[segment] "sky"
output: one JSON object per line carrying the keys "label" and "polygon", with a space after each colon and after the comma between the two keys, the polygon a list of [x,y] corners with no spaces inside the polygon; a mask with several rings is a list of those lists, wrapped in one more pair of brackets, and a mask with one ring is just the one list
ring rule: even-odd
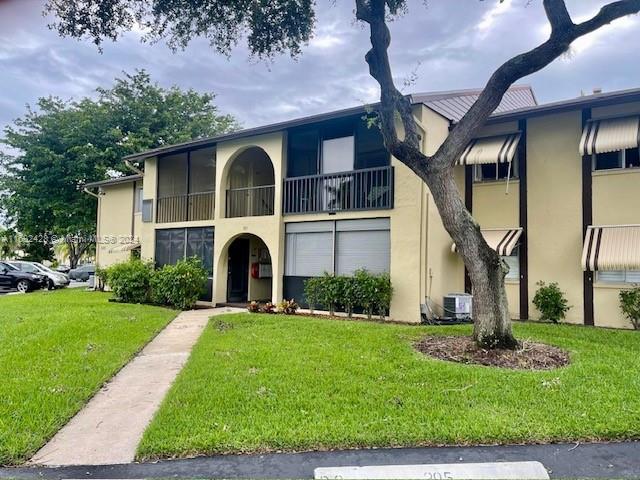
{"label": "sky", "polygon": [[[318,19],[314,37],[295,61],[285,55],[266,63],[251,59],[242,41],[228,58],[215,53],[203,39],[197,39],[185,50],[174,53],[163,44],[140,43],[140,32],[129,33],[115,43],[106,43],[102,54],[91,42],[60,37],[46,26],[53,19],[42,16],[43,0],[0,0],[0,130],[25,113],[25,104],[34,104],[38,97],[52,95],[67,99],[93,96],[97,86],[110,86],[114,78],[137,69],[146,69],[155,81],[166,87],[173,85],[216,94],[216,103],[222,112],[234,114],[246,128],[376,101],[379,91],[364,62],[364,55],[369,47],[367,31],[354,21],[353,0],[316,0]],[[540,0],[409,0],[408,13],[391,23],[392,41],[390,55],[397,82],[406,93],[481,87],[496,67],[512,56],[532,48],[544,40],[549,31]],[[622,19],[574,43],[570,52],[545,69],[520,81],[532,85],[540,103],[572,98],[599,88],[609,91],[640,86],[640,64],[637,52],[640,18],[636,16]],[[583,21],[598,11],[605,1],[567,0],[574,22]]]}

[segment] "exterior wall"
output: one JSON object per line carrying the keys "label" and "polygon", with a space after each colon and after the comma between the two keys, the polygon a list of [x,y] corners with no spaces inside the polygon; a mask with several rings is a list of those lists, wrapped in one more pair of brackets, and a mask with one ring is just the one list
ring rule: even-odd
{"label": "exterior wall", "polygon": [[[425,251],[425,290],[422,294],[421,301],[427,296],[434,304],[442,306],[444,294],[464,291],[464,265],[459,256],[451,251],[452,241],[449,235],[444,228],[442,221],[432,196],[425,185],[425,196],[423,209],[427,222],[425,227],[427,239]],[[422,122],[427,131],[426,136],[424,150],[427,155],[434,154],[439,147],[449,134],[449,121],[427,108],[423,108]],[[458,167],[455,172],[456,178],[461,194],[464,192],[464,171],[463,167]]]}
{"label": "exterior wall", "polygon": [[134,233],[135,227],[133,212],[134,190],[134,182],[102,187],[98,203],[98,215],[97,234],[99,241],[96,251],[96,262],[99,267],[106,267],[116,263],[128,260],[131,252],[112,252],[111,250],[125,242],[127,237],[131,237]]}
{"label": "exterior wall", "polygon": [[[593,225],[630,224],[640,224],[640,169],[630,169],[614,170],[593,172],[592,177],[593,187]],[[619,305],[619,292],[630,285],[618,285],[607,283],[599,283],[596,276],[594,280],[594,322],[596,326],[620,328],[632,328],[630,321],[623,316]],[[640,113],[640,103],[630,103],[630,104],[594,109],[592,113],[594,118],[617,116]]]}
{"label": "exterior wall", "polygon": [[157,207],[156,199],[157,199],[157,158],[150,158],[145,161],[143,195],[143,200],[153,200],[153,213],[152,211],[153,222],[142,223],[140,228],[141,254],[141,259],[148,260],[154,261],[155,257],[155,222]]}
{"label": "exterior wall", "polygon": [[[227,298],[228,247],[235,238],[241,235],[252,234],[260,238],[268,248],[272,261],[273,279],[270,297],[274,303],[282,299],[282,279],[284,271],[284,223],[282,215],[282,188],[286,164],[283,132],[221,143],[217,147],[216,170],[216,193],[214,259],[214,303],[225,303]],[[232,162],[243,151],[253,146],[261,148],[267,153],[273,165],[275,183],[274,206],[274,215],[249,217],[224,218],[229,171]]]}
{"label": "exterior wall", "polygon": [[[571,112],[532,118],[528,120],[527,163],[528,174],[529,296],[531,302],[537,288],[536,281],[558,282],[561,289],[565,291],[571,308],[567,314],[567,321],[573,323],[583,323],[583,275],[581,267],[582,239],[582,202],[581,197],[582,159],[577,151],[582,131],[580,110]],[[530,303],[530,318],[539,318],[539,312]]]}
{"label": "exterior wall", "polygon": [[[420,321],[420,305],[427,296],[440,305],[445,294],[464,291],[464,267],[458,255],[451,252],[451,240],[444,228],[428,187],[409,169],[394,158],[394,208],[387,210],[359,211],[282,216],[282,188],[286,170],[286,134],[281,132],[219,143],[217,147],[215,220],[166,224],[142,223],[139,215],[133,216],[133,183],[105,187],[99,202],[98,235],[139,235],[142,246],[142,258],[154,259],[155,230],[167,228],[215,226],[213,302],[224,303],[227,299],[227,248],[237,236],[252,234],[251,254],[264,242],[272,258],[273,282],[250,280],[249,298],[271,298],[275,303],[283,298],[285,223],[311,221],[389,217],[391,228],[390,273],[394,290],[390,316],[393,320],[411,322]],[[582,130],[580,110],[532,117],[527,120],[528,232],[530,317],[535,320],[539,315],[532,303],[538,281],[558,282],[572,307],[567,316],[568,322],[583,323],[583,275],[580,262],[582,249],[582,160],[577,150]],[[259,147],[265,151],[273,164],[275,189],[274,216],[225,218],[225,205],[230,165],[240,153],[250,147]],[[593,172],[593,225],[640,224],[640,209],[634,208],[640,201],[640,171]],[[508,195],[505,181],[473,184],[473,213],[482,228],[506,228],[519,226],[519,184],[518,180],[510,182]],[[619,285],[603,285],[596,282],[594,286],[595,326],[628,327],[629,323],[622,317],[618,304]],[[433,154],[448,134],[449,122],[424,106],[414,112],[423,130],[423,151]],[[156,212],[157,161],[153,158],[146,160],[143,198],[154,200],[154,220]],[[640,103],[593,109],[593,118],[640,113]],[[108,252],[113,246],[99,245],[96,262],[101,266],[128,259],[129,253]],[[513,318],[519,317],[519,281],[507,282],[507,293]],[[481,136],[509,133],[518,130],[517,122],[489,125],[482,131]],[[460,192],[464,193],[464,168],[457,167],[455,173]]]}

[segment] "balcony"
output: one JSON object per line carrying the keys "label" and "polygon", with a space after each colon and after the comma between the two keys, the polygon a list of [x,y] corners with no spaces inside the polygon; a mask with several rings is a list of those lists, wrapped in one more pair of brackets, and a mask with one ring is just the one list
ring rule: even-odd
{"label": "balcony", "polygon": [[226,193],[226,218],[253,216],[265,216],[274,214],[274,185],[266,185],[262,186],[246,187],[228,189]]}
{"label": "balcony", "polygon": [[163,197],[157,199],[157,223],[164,223],[207,220],[214,220],[215,195],[213,191]]}
{"label": "balcony", "polygon": [[284,214],[296,214],[379,209],[388,209],[393,207],[393,167],[388,166],[376,168],[364,169],[340,173],[304,176],[284,179]]}

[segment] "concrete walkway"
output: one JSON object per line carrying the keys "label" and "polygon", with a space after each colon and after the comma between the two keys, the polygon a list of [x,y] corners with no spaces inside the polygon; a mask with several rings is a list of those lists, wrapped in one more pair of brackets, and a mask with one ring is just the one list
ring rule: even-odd
{"label": "concrete walkway", "polygon": [[193,347],[211,316],[226,313],[240,312],[245,310],[225,307],[184,312],[180,314],[128,364],[103,387],[75,417],[64,427],[30,460],[29,464],[50,466],[119,464],[132,462],[141,437],[177,375],[183,367]]}

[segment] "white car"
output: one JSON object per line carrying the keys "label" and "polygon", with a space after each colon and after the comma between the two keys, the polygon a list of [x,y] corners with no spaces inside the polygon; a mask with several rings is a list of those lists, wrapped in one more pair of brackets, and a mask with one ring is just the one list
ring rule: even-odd
{"label": "white car", "polygon": [[64,274],[51,269],[38,262],[16,261],[12,261],[7,263],[9,263],[24,272],[38,274],[46,276],[48,280],[48,284],[47,287],[51,290],[58,288],[63,288],[69,285],[70,281],[68,276]]}

